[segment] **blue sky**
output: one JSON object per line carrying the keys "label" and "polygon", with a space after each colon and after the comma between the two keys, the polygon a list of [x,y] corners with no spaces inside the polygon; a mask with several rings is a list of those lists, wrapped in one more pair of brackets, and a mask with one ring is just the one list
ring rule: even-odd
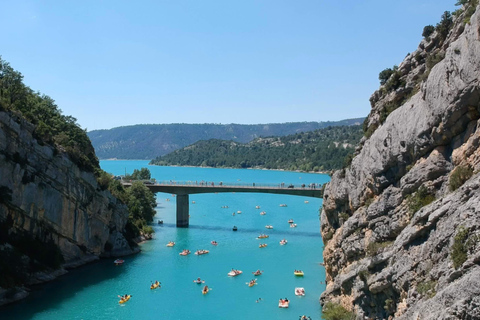
{"label": "blue sky", "polygon": [[424,26],[437,23],[445,10],[454,11],[456,0],[253,0],[229,1],[225,0],[113,1],[50,1],[0,0],[1,57],[24,75],[24,82],[33,89],[51,96],[64,113],[76,117],[81,127],[91,130],[146,123],[268,123],[302,121],[327,121],[366,116],[370,110],[369,97],[379,87],[378,72],[401,62],[407,53],[416,50]]}

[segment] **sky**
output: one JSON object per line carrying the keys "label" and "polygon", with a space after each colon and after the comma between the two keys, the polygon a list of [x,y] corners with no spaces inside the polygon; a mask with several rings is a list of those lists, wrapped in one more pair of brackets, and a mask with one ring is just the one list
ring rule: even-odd
{"label": "sky", "polygon": [[379,87],[378,74],[385,68],[400,64],[406,55],[418,47],[424,26],[437,24],[443,11],[454,11],[456,0],[214,0],[98,0],[66,1],[0,0],[0,56],[24,75],[24,83],[34,90],[52,97],[64,114],[74,116],[82,128],[89,131],[138,124],[179,123],[236,123],[247,124],[307,121],[332,121],[366,116],[370,110],[369,96]]}

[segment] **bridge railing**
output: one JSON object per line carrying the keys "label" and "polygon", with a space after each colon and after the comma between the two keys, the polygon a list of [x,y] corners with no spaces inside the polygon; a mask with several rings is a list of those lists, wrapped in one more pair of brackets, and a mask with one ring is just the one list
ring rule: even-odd
{"label": "bridge railing", "polygon": [[[270,189],[275,188],[286,189],[290,188],[297,189],[313,189],[313,190],[322,188],[322,184],[318,183],[319,184],[301,184],[281,183],[273,184],[259,183],[251,182],[253,183],[237,182],[229,182],[197,181],[185,181],[165,180],[161,181],[157,180],[156,181],[148,180],[139,180],[147,185],[166,186],[177,186],[200,187],[213,187],[217,188],[221,187],[230,188],[261,188]],[[131,180],[122,180],[123,183],[131,183]]]}

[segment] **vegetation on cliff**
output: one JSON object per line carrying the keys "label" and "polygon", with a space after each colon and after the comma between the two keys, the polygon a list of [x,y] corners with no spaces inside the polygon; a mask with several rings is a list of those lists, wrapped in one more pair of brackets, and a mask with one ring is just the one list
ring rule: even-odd
{"label": "vegetation on cliff", "polygon": [[41,143],[48,144],[54,146],[60,150],[65,150],[77,165],[84,170],[92,172],[99,168],[99,164],[92,145],[85,131],[80,128],[74,117],[63,115],[53,99],[46,95],[34,91],[23,83],[23,75],[11,67],[9,63],[4,60],[0,57],[0,111],[10,111],[27,120],[36,126],[34,133],[37,140]]}
{"label": "vegetation on cliff", "polygon": [[200,141],[192,145],[155,159],[150,163],[158,165],[169,165],[192,166],[247,168],[257,168],[314,171],[323,171],[339,169],[348,164],[348,159],[362,135],[361,126],[355,125],[353,126],[346,126],[330,127],[310,132],[301,133],[280,137],[258,138],[248,143],[244,144],[231,141],[216,140]]}

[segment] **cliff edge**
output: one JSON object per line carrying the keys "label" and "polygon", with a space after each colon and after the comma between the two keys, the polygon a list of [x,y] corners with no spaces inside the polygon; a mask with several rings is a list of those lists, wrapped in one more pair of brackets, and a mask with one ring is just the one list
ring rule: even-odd
{"label": "cliff edge", "polygon": [[321,230],[325,245],[324,258],[328,285],[320,300],[325,309],[340,305],[345,312],[350,311],[359,319],[480,319],[480,147],[480,8],[477,1],[465,1],[465,6],[451,17],[446,13],[435,30],[425,36],[416,51],[408,55],[371,97],[372,110],[364,124],[365,134],[351,163],[346,169],[336,172],[325,190],[321,219]]}
{"label": "cliff edge", "polygon": [[0,243],[2,283],[9,290],[3,290],[0,285],[0,304],[13,301],[23,297],[28,293],[19,286],[23,284],[32,284],[46,281],[66,272],[65,268],[75,267],[97,259],[102,256],[107,257],[125,255],[138,252],[138,248],[132,249],[124,236],[128,215],[127,207],[105,190],[100,187],[93,172],[81,169],[70,158],[67,153],[57,146],[45,144],[35,138],[35,126],[14,112],[0,111]]}

